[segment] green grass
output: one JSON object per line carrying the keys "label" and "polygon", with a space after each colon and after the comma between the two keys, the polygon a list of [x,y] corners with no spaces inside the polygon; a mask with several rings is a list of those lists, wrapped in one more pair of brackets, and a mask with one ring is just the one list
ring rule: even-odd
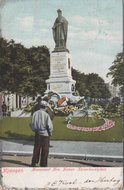
{"label": "green grass", "polygon": [[87,117],[81,118],[82,117],[78,118],[74,118],[72,121],[72,123],[78,126],[87,127],[94,127],[99,126],[103,124],[104,124],[104,120],[100,120],[99,118],[99,120],[93,117],[91,118],[92,117],[88,118]]}
{"label": "green grass", "polygon": [[7,138],[28,138],[28,137],[32,138],[34,135],[34,133],[32,132],[30,127],[29,124],[31,120],[30,118],[16,118],[6,117],[8,118],[1,119],[0,122],[0,136]]}
{"label": "green grass", "polygon": [[[112,128],[108,130],[99,132],[84,132],[76,131],[69,129],[66,127],[67,123],[65,121],[65,117],[62,117],[56,116],[53,121],[54,128],[53,132],[53,136],[50,138],[53,140],[65,140],[84,141],[91,141],[110,142],[121,142],[122,140],[122,119],[120,118],[116,118],[112,119],[115,121],[115,127]],[[29,126],[29,124],[31,120],[30,118],[13,118],[9,117],[0,120],[0,136],[4,138],[29,139],[33,139],[34,133],[35,132],[32,132]],[[98,126],[104,123],[104,121],[103,120],[99,120],[92,118],[82,118],[76,118],[72,120],[72,123],[83,127],[93,127]]]}

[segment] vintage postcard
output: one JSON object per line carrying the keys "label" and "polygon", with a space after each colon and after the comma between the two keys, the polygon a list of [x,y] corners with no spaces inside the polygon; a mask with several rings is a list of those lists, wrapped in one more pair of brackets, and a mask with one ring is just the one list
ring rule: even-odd
{"label": "vintage postcard", "polygon": [[15,189],[82,189],[106,189],[119,190],[123,189],[123,142],[122,125],[123,103],[122,92],[123,82],[122,30],[122,0],[62,0],[0,0],[0,141],[1,159],[0,190]]}

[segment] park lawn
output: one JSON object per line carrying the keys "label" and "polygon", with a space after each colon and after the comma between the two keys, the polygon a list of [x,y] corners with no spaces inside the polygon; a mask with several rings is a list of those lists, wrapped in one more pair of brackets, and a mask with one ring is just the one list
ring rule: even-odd
{"label": "park lawn", "polygon": [[[82,141],[91,141],[110,142],[122,142],[122,119],[120,118],[113,118],[113,119],[115,122],[115,127],[112,128],[108,130],[99,132],[86,132],[76,131],[69,129],[66,127],[67,123],[65,121],[65,117],[63,117],[55,116],[54,120],[53,121],[54,128],[52,137],[50,138],[53,140],[63,140]],[[31,120],[31,118],[13,118],[9,117],[0,120],[0,137],[2,138],[6,138],[23,139],[32,140],[34,136],[34,132],[32,132],[30,127],[29,124]],[[87,122],[87,118],[74,118],[72,121],[73,124],[84,127],[93,127],[98,126],[104,123],[104,121],[103,120],[99,120],[92,118],[88,118],[88,120]]]}
{"label": "park lawn", "polygon": [[0,122],[0,136],[4,138],[14,138],[25,139],[29,138],[29,139],[33,137],[34,135],[34,134],[31,129],[29,123],[30,125],[31,119],[32,118],[24,117],[26,118],[10,117],[6,117],[8,118],[1,119]]}
{"label": "park lawn", "polygon": [[[54,130],[52,139],[55,140],[67,140],[84,141],[91,141],[108,142],[122,142],[122,119],[120,118],[116,118],[112,119],[115,121],[115,127],[112,128],[108,130],[99,132],[84,132],[68,129],[66,126],[65,118],[63,117],[64,118],[57,117],[54,121]],[[72,120],[72,124],[76,124],[77,126],[88,127],[93,127],[98,126],[104,123],[104,122],[105,121],[92,118],[88,118],[88,122],[86,117],[81,119],[79,118],[74,118],[76,119]],[[61,124],[59,124],[60,122],[60,118],[61,120]]]}

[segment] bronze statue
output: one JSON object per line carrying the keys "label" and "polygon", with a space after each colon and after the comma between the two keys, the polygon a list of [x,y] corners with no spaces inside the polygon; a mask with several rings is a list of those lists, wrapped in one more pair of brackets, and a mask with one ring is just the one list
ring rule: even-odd
{"label": "bronze statue", "polygon": [[58,17],[56,19],[52,29],[53,31],[53,36],[55,43],[55,47],[54,52],[59,51],[69,51],[66,48],[67,37],[68,27],[68,21],[62,16],[62,12],[59,8],[57,11],[58,13]]}

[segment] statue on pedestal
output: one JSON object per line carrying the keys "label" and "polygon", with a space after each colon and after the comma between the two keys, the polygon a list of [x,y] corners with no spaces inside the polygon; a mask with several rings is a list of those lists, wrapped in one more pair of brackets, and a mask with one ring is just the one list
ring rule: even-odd
{"label": "statue on pedestal", "polygon": [[53,32],[53,36],[55,43],[55,47],[54,52],[65,51],[69,51],[66,48],[67,37],[68,27],[68,21],[62,16],[62,12],[59,8],[57,11],[58,13],[58,17],[56,19],[54,24],[52,28]]}

